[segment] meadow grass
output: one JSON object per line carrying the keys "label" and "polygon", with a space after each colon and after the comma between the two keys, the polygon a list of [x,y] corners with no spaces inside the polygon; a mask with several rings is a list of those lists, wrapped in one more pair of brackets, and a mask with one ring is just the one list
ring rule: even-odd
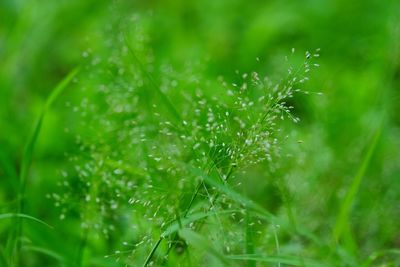
{"label": "meadow grass", "polygon": [[18,207],[16,213],[8,214],[1,214],[0,219],[9,218],[17,218],[13,224],[14,232],[11,232],[8,242],[10,247],[5,249],[9,251],[8,264],[10,266],[20,266],[19,260],[20,258],[20,252],[22,245],[23,223],[22,219],[29,219],[43,224],[52,228],[50,226],[41,220],[29,215],[24,214],[25,210],[24,208],[25,204],[25,193],[27,181],[29,174],[30,165],[31,165],[34,153],[34,148],[41,130],[43,121],[47,111],[58,97],[71,81],[77,73],[79,69],[75,69],[64,78],[52,91],[45,103],[36,121],[34,129],[26,143],[22,157],[21,168],[19,172],[19,180]]}
{"label": "meadow grass", "polygon": [[144,3],[137,1],[75,1],[47,2],[6,0],[0,3],[0,88],[0,266],[118,267],[123,266],[399,266],[399,260],[399,178],[400,171],[398,97],[399,24],[397,15],[400,5],[394,1],[336,2],[323,1],[315,2],[278,1],[260,2],[203,0],[198,2],[166,1]]}

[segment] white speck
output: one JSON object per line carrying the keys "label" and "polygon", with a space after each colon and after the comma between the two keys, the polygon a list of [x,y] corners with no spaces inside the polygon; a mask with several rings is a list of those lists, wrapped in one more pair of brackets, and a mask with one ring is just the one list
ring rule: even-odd
{"label": "white speck", "polygon": [[123,174],[123,170],[119,169],[115,169],[114,172],[114,174],[121,175],[119,174]]}

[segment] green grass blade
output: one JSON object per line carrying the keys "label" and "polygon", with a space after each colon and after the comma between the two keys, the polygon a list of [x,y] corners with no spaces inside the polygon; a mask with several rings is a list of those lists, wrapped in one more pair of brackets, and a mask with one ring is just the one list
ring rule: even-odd
{"label": "green grass blade", "polygon": [[143,265],[141,266],[146,267],[150,264],[150,263],[154,255],[161,243],[164,239],[161,235],[160,237],[153,247],[152,249],[146,258],[146,259]]}
{"label": "green grass blade", "polygon": [[250,254],[247,254],[243,255],[230,255],[226,257],[233,260],[242,261],[250,261],[257,262],[282,264],[294,266],[321,266],[321,264],[313,261],[296,257],[290,256],[270,256],[264,255]]}
{"label": "green grass blade", "polygon": [[59,262],[64,262],[64,260],[62,256],[55,252],[46,248],[44,248],[36,246],[24,246],[23,249],[26,250],[30,251],[37,252],[50,257],[58,261]]}
{"label": "green grass blade", "polygon": [[[246,230],[245,235],[246,233],[245,244],[245,249],[247,254],[253,254],[255,253],[254,240],[253,233],[250,223],[251,225],[252,220],[251,219],[250,211],[246,211]],[[256,265],[255,261],[249,260],[247,262],[247,267],[255,267]]]}
{"label": "green grass blade", "polygon": [[371,264],[379,258],[382,257],[386,256],[390,254],[391,254],[400,258],[400,249],[389,249],[387,250],[379,251],[371,254],[368,258],[362,265],[362,267],[367,267],[371,266]]}
{"label": "green grass blade", "polygon": [[224,266],[234,266],[231,262],[227,260],[226,256],[223,254],[210,244],[210,241],[205,238],[201,235],[189,229],[185,228],[179,231],[179,236],[183,238],[188,244],[203,251],[206,251],[216,259]]}
{"label": "green grass blade", "polygon": [[[23,214],[24,210],[24,206],[25,190],[30,166],[32,161],[35,144],[37,143],[38,137],[40,133],[44,118],[47,111],[51,105],[57,98],[67,86],[74,77],[78,73],[79,69],[78,68],[73,70],[54,88],[49,96],[46,101],[44,106],[37,119],[34,129],[32,133],[29,137],[26,143],[22,157],[21,166],[19,177],[18,209],[17,214]],[[22,216],[16,216],[15,229],[15,233],[11,235],[13,239],[12,245],[11,266],[18,266],[18,255],[21,248],[20,240],[22,233]]]}
{"label": "green grass blade", "polygon": [[[52,92],[47,99],[44,107],[40,113],[36,122],[35,127],[26,144],[22,158],[22,161],[20,175],[20,198],[24,197],[23,196],[26,184],[26,180],[28,175],[30,164],[32,160],[33,155],[34,147],[37,141],[46,112],[51,105],[66,87],[79,71],[79,67],[70,72],[52,91]],[[22,213],[22,210],[18,211]]]}
{"label": "green grass blade", "polygon": [[133,49],[130,44],[126,35],[125,36],[125,43],[134,62],[139,68],[143,75],[146,77],[150,84],[160,96],[161,100],[165,106],[174,118],[175,119],[179,121],[182,121],[181,116],[168,97],[165,93],[161,91],[160,87],[153,77],[146,69],[144,65],[136,55],[135,51]]}
{"label": "green grass blade", "polygon": [[381,125],[374,135],[374,136],[367,152],[364,157],[355,177],[354,178],[340,208],[339,214],[333,231],[333,238],[335,242],[338,242],[344,232],[347,222],[348,224],[349,215],[353,203],[360,186],[363,178],[371,160],[373,153],[374,152],[378,142],[381,134],[382,127]]}
{"label": "green grass blade", "polygon": [[[32,161],[34,146],[37,140],[40,131],[44,116],[44,111],[42,110],[38,118],[33,132],[27,142],[23,154],[19,179],[20,179],[19,199],[20,203],[24,197],[24,193],[28,174],[31,161]],[[18,212],[22,212],[24,207],[20,206]]]}
{"label": "green grass blade", "polygon": [[224,210],[222,211],[215,211],[204,213],[206,212],[201,212],[192,214],[186,217],[180,219],[180,223],[179,221],[174,221],[171,225],[166,228],[162,235],[162,237],[166,237],[172,234],[177,232],[183,227],[189,224],[203,219],[211,216],[225,214],[231,214],[236,212],[240,212],[240,210]]}
{"label": "green grass blade", "polygon": [[251,210],[261,217],[273,224],[281,226],[281,229],[285,229],[289,231],[293,234],[297,233],[307,238],[317,244],[323,247],[324,243],[315,235],[309,231],[305,228],[298,226],[288,224],[285,220],[277,217],[265,209],[265,208],[246,197],[240,194],[233,189],[226,183],[222,183],[219,178],[213,178],[203,172],[199,169],[189,166],[188,165],[188,169],[195,175],[202,178],[206,184],[210,185],[216,189],[221,193],[225,194],[233,200]]}
{"label": "green grass blade", "polygon": [[200,170],[189,166],[189,168],[192,172],[194,174],[202,178],[206,183],[215,188],[221,193],[228,195],[231,199],[243,205],[256,211],[265,218],[272,222],[276,223],[280,220],[275,216],[253,201],[242,195],[233,190],[229,185],[225,183],[221,183],[219,179],[214,179]]}
{"label": "green grass blade", "polygon": [[5,214],[0,214],[0,220],[14,218],[21,218],[31,220],[46,226],[47,227],[52,228],[54,228],[45,222],[39,219],[29,215],[17,213],[7,213]]}
{"label": "green grass blade", "polygon": [[73,69],[59,84],[53,89],[51,93],[46,100],[45,109],[48,109],[64,90],[67,86],[78,73],[80,69],[78,66],[77,68]]}

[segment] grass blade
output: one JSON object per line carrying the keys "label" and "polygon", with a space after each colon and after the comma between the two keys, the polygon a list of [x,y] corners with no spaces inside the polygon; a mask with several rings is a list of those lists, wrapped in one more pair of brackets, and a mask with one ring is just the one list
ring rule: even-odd
{"label": "grass blade", "polygon": [[50,257],[58,261],[59,262],[64,262],[64,260],[62,256],[55,252],[51,250],[45,248],[34,246],[24,246],[23,249],[26,250],[30,251],[37,252]]}
{"label": "grass blade", "polygon": [[[17,214],[23,214],[24,208],[25,189],[26,187],[28,175],[33,156],[34,148],[41,130],[42,124],[46,113],[52,104],[67,86],[79,71],[79,68],[76,68],[69,73],[52,91],[48,97],[43,108],[38,117],[33,131],[29,137],[25,146],[24,151],[22,156],[21,167],[19,177],[18,207]],[[22,216],[16,216],[15,229],[15,233],[11,235],[12,239],[11,266],[18,266],[18,262],[19,252],[21,248],[20,240],[22,233]]]}
{"label": "grass blade", "polygon": [[53,103],[59,96],[67,86],[78,73],[80,69],[78,66],[77,68],[73,69],[59,84],[54,88],[49,96],[46,101],[45,108],[46,109],[50,108],[50,107]]}
{"label": "grass blade", "polygon": [[14,218],[19,217],[17,218],[22,218],[34,221],[41,224],[47,226],[45,227],[54,228],[45,222],[39,219],[29,215],[17,213],[7,213],[5,214],[0,214],[0,220],[5,219]]}
{"label": "grass blade", "polygon": [[[251,218],[250,211],[246,211],[246,232],[245,245],[246,253],[249,254],[254,254],[255,250],[254,245],[254,241],[252,229],[250,224],[251,224],[252,219]],[[247,262],[247,267],[255,267],[256,265],[255,261],[249,260]]]}
{"label": "grass blade", "polygon": [[136,55],[135,51],[133,49],[129,43],[127,36],[125,34],[125,43],[135,64],[137,65],[144,76],[146,77],[150,84],[160,96],[161,100],[165,106],[171,114],[177,121],[182,121],[181,116],[168,97],[165,93],[161,91],[160,87],[153,77],[146,69],[144,65]]}
{"label": "grass blade", "polygon": [[183,238],[188,244],[198,248],[203,251],[206,251],[215,258],[224,266],[234,266],[223,254],[210,244],[210,241],[190,229],[184,228],[179,231],[179,236]]}
{"label": "grass blade", "polygon": [[[25,187],[30,165],[32,160],[33,155],[34,147],[37,141],[40,132],[44,117],[47,111],[51,105],[66,87],[79,71],[79,68],[77,68],[72,71],[54,88],[49,96],[46,101],[45,104],[36,121],[35,127],[27,142],[23,153],[22,160],[20,175],[19,174],[20,182],[20,199],[23,198]],[[18,211],[22,213],[22,210]]]}
{"label": "grass blade", "polygon": [[251,261],[255,262],[272,263],[277,263],[277,264],[281,263],[286,265],[297,266],[321,266],[321,264],[313,261],[300,258],[291,256],[271,256],[252,254],[247,254],[243,255],[230,255],[226,257],[233,260],[242,261]]}
{"label": "grass blade", "polygon": [[308,239],[321,246],[325,245],[319,238],[305,228],[295,225],[291,225],[284,220],[277,217],[265,209],[265,208],[246,197],[240,194],[233,189],[226,183],[222,183],[219,178],[215,179],[206,174],[200,170],[194,167],[188,166],[188,169],[195,175],[203,179],[204,182],[218,190],[220,193],[224,193],[236,202],[244,206],[248,209],[250,209],[258,215],[271,223],[275,225],[280,225],[282,228],[287,230],[294,234],[298,234]]}
{"label": "grass blade", "polygon": [[341,238],[345,230],[346,226],[351,224],[348,224],[349,214],[351,210],[352,205],[354,202],[357,193],[361,184],[363,178],[368,167],[378,142],[381,134],[382,127],[381,125],[374,135],[374,136],[366,154],[365,155],[355,177],[354,178],[340,208],[339,214],[333,231],[333,238],[336,244]]}
{"label": "grass blade", "polygon": [[276,223],[280,220],[275,216],[267,211],[262,207],[246,197],[243,196],[231,188],[230,188],[228,184],[224,183],[224,184],[219,181],[219,179],[214,179],[208,175],[207,175],[200,170],[190,166],[188,167],[192,172],[192,173],[200,177],[209,185],[216,188],[219,192],[224,193],[229,196],[232,200],[256,211],[265,218]]}
{"label": "grass blade", "polygon": [[229,214],[235,213],[236,212],[240,212],[240,210],[226,210],[222,211],[215,211],[204,213],[206,212],[201,212],[192,214],[186,217],[180,219],[180,223],[179,221],[175,221],[169,226],[168,226],[161,236],[166,237],[174,233],[178,232],[181,227],[182,229],[181,225],[185,226],[189,224],[203,219],[214,215]]}
{"label": "grass blade", "polygon": [[143,265],[141,266],[145,267],[148,266],[148,263],[149,265],[154,255],[157,250],[157,249],[163,240],[164,238],[161,236],[153,247],[151,251],[147,257]]}
{"label": "grass blade", "polygon": [[362,264],[362,267],[367,267],[371,266],[372,263],[379,258],[382,257],[386,256],[391,254],[400,258],[400,249],[390,249],[386,250],[380,251],[374,253],[370,255],[366,261]]}

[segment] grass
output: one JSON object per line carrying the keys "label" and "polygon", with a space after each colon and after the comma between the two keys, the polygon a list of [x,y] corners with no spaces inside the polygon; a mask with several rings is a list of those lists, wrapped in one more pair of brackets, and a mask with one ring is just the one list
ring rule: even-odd
{"label": "grass", "polygon": [[43,108],[39,115],[32,133],[26,143],[22,158],[21,167],[19,177],[19,183],[18,206],[17,213],[11,214],[1,214],[0,219],[5,218],[16,218],[15,222],[13,226],[15,229],[15,233],[10,235],[9,244],[11,244],[9,262],[9,266],[19,266],[20,251],[22,246],[23,223],[21,218],[29,219],[49,226],[44,222],[31,216],[24,214],[25,198],[25,193],[30,166],[32,162],[34,152],[34,148],[41,130],[43,121],[46,113],[52,104],[66,87],[78,72],[78,68],[66,76],[54,89],[47,99]]}
{"label": "grass", "polygon": [[351,210],[352,205],[356,198],[357,193],[359,189],[363,178],[370,162],[375,149],[379,140],[381,133],[381,126],[374,135],[370,145],[363,159],[355,177],[354,178],[346,195],[340,207],[340,211],[339,211],[337,220],[334,228],[333,235],[334,241],[337,243],[342,237],[344,233],[346,227],[350,227],[350,222],[349,218]]}
{"label": "grass", "polygon": [[[278,1],[260,2],[203,0],[198,2],[166,1],[143,3],[139,1],[61,1],[57,3],[7,0],[0,3],[0,74],[0,240],[0,266],[75,266],[79,267],[158,266],[399,266],[399,246],[398,205],[400,185],[397,178],[400,174],[398,88],[398,3],[369,0],[359,3],[319,1]],[[31,120],[39,109],[39,113],[31,130]]]}

